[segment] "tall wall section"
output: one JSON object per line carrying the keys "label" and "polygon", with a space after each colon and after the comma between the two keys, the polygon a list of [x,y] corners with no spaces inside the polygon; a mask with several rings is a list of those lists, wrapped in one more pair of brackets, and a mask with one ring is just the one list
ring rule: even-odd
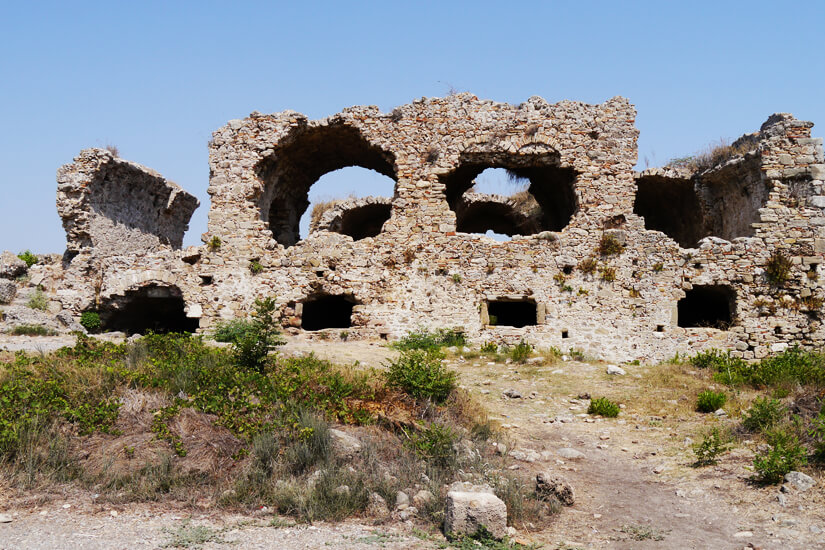
{"label": "tall wall section", "polygon": [[[396,337],[418,327],[462,327],[475,341],[529,342],[616,360],[656,360],[709,347],[729,348],[745,358],[758,358],[789,344],[822,345],[822,265],[825,248],[822,141],[810,137],[811,124],[783,114],[771,117],[758,133],[745,136],[723,156],[707,164],[634,173],[637,135],[634,107],[620,97],[596,106],[566,101],[551,105],[536,96],[516,107],[461,94],[444,98],[422,99],[383,114],[375,107],[353,107],[327,119],[312,121],[298,113],[258,114],[217,129],[210,144],[209,226],[202,246],[181,250],[172,240],[138,254],[85,247],[45,278],[51,295],[74,314],[96,307],[114,321],[140,317],[138,303],[182,307],[184,321],[207,331],[218,321],[246,315],[257,297],[276,296],[286,330],[309,335],[346,331],[349,337]],[[392,200],[344,201],[302,240],[297,223],[308,206],[308,190],[322,175],[346,166],[363,166],[393,178],[396,186]],[[486,168],[503,168],[528,181],[529,215],[509,200],[472,192],[473,179]],[[765,269],[785,257],[791,264],[786,280],[771,283]],[[508,226],[513,238],[502,242],[479,233],[484,229]],[[79,161],[62,169],[64,179],[81,168]],[[159,236],[159,229],[144,228],[144,233]]]}

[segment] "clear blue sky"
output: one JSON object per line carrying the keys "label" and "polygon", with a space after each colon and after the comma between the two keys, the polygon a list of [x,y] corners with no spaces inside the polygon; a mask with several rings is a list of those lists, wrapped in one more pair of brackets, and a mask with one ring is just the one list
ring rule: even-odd
{"label": "clear blue sky", "polygon": [[732,138],[756,129],[772,112],[789,112],[825,126],[824,2],[699,2],[591,2],[582,0],[566,2],[342,2],[140,2],[2,2],[0,18],[0,249],[62,252],[66,241],[55,206],[55,171],[85,147],[115,144],[123,157],[155,169],[199,197],[201,202],[185,242],[196,245],[206,227],[208,171],[206,146],[213,130],[254,110],[271,113],[291,108],[318,119],[355,104],[376,104],[384,111],[422,96],[443,96],[452,88],[495,100],[517,103],[537,94],[552,102],[569,99],[598,103],[618,94],[629,98],[638,110],[641,168],[647,156],[651,166],[688,154],[719,138]]}

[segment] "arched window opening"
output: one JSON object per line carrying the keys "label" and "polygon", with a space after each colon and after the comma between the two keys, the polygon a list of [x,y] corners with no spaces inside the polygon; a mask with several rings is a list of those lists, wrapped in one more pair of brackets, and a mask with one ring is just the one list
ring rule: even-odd
{"label": "arched window opening", "polygon": [[352,326],[352,314],[355,303],[354,299],[349,296],[341,295],[319,295],[307,299],[302,305],[302,328],[307,331],[315,331],[332,328],[348,328]]}
{"label": "arched window opening", "polygon": [[395,181],[375,171],[359,167],[347,167],[323,175],[311,188],[309,194],[310,207],[300,219],[300,238],[305,238],[314,231],[325,230],[348,235],[355,240],[377,236],[381,231],[385,222],[390,218],[392,197],[394,193]]}
{"label": "arched window opening", "polygon": [[195,332],[199,327],[199,319],[186,317],[185,304],[181,291],[176,287],[151,284],[136,289],[127,291],[124,296],[114,296],[103,302],[99,308],[102,329],[106,331],[119,331],[129,334],[144,334],[149,331],[157,333],[180,332]]}
{"label": "arched window opening", "polygon": [[449,206],[456,214],[456,231],[466,233],[483,233],[503,241],[515,235],[529,235],[544,231],[559,231],[568,225],[577,208],[577,202],[574,187],[576,175],[574,170],[557,166],[556,160],[545,156],[537,158],[515,158],[497,155],[478,155],[468,159],[452,172],[440,178],[445,187],[445,193]]}
{"label": "arched window opening", "polygon": [[530,300],[499,300],[487,302],[487,311],[490,325],[520,328],[537,324],[537,318],[538,314],[536,301]]}
{"label": "arched window opening", "polygon": [[678,316],[678,326],[686,328],[696,327],[713,328],[724,330],[728,330],[735,319],[736,305],[736,292],[728,285],[694,285],[691,290],[686,291],[686,296],[677,303]]}
{"label": "arched window opening", "polygon": [[[276,241],[287,247],[295,244],[310,233],[311,220],[319,220],[326,210],[341,200],[334,197],[361,196],[382,194],[392,196],[394,192],[394,159],[392,155],[371,144],[353,127],[341,125],[302,128],[297,135],[261,162],[257,174],[265,186],[259,201],[262,219],[267,223]],[[379,225],[377,220],[370,219],[371,226]],[[355,233],[371,233],[372,229]]]}
{"label": "arched window opening", "polygon": [[701,239],[712,235],[727,240],[755,235],[753,224],[760,221],[759,210],[765,206],[770,193],[770,184],[762,176],[760,160],[755,157],[723,165],[698,174],[687,174],[681,177],[665,175],[658,169],[646,172],[637,178],[637,192],[633,211],[644,218],[646,228],[663,232],[672,238],[683,248],[696,247]]}

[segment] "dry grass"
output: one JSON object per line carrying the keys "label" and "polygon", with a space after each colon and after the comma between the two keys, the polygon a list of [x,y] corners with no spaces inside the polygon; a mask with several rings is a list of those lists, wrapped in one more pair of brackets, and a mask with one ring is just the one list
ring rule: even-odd
{"label": "dry grass", "polygon": [[730,159],[756,149],[758,144],[755,140],[747,139],[741,139],[731,145],[726,139],[721,139],[716,143],[712,143],[693,155],[679,158],[671,159],[666,165],[666,167],[677,167],[686,168],[694,172],[700,172],[716,166]]}

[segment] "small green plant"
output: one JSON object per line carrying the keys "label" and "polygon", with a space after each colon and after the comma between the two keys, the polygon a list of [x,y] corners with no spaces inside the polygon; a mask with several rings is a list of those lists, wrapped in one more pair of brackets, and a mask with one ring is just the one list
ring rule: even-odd
{"label": "small green plant", "polygon": [[662,262],[656,262],[652,267],[653,271],[656,272],[660,272],[663,270],[664,266]]}
{"label": "small green plant", "polygon": [[761,483],[770,484],[780,483],[786,474],[807,463],[807,453],[805,448],[800,442],[796,435],[783,429],[766,432],[765,437],[769,446],[768,450],[757,455],[754,459],[753,464],[755,472],[754,480]]}
{"label": "small green plant", "polygon": [[43,288],[37,287],[30,295],[27,304],[29,308],[42,311],[46,311],[48,308],[48,301],[45,294],[42,289]]}
{"label": "small green plant", "polygon": [[787,257],[782,251],[776,251],[769,258],[765,268],[766,277],[771,286],[781,287],[791,279],[791,272],[793,265],[791,259]]}
{"label": "small green plant", "polygon": [[207,244],[208,248],[213,251],[220,249],[222,242],[220,238],[216,235],[211,237]]}
{"label": "small green plant", "polygon": [[276,347],[285,343],[280,337],[280,331],[274,317],[276,306],[275,299],[271,298],[255,300],[255,309],[249,322],[249,328],[241,334],[232,342],[234,356],[239,365],[260,372],[264,371],[269,353]]}
{"label": "small green plant", "polygon": [[710,390],[706,390],[701,392],[700,392],[697,398],[696,409],[697,411],[705,413],[711,413],[723,407],[726,401],[727,397],[724,392],[717,392]]}
{"label": "small green plant", "polygon": [[600,269],[600,275],[602,280],[606,282],[611,282],[615,281],[616,277],[616,272],[615,268],[609,266],[605,266]]}
{"label": "small green plant", "polygon": [[718,460],[718,456],[725,452],[730,446],[723,438],[718,427],[713,427],[710,431],[705,434],[702,441],[692,447],[697,459],[694,464],[697,466],[704,466],[716,464]]}
{"label": "small green plant", "polygon": [[758,397],[753,403],[751,407],[743,414],[743,427],[750,432],[761,432],[773,427],[784,417],[787,411],[786,407],[777,399],[765,397]]}
{"label": "small green plant", "polygon": [[522,340],[510,349],[509,354],[511,359],[515,362],[520,363],[524,363],[531,354],[533,349],[533,346],[527,342]]}
{"label": "small green plant", "polygon": [[323,418],[308,410],[301,410],[296,425],[298,438],[286,451],[286,462],[291,472],[297,475],[307,472],[316,465],[328,463],[332,455],[332,438],[329,425]]}
{"label": "small green plant", "polygon": [[444,402],[456,386],[457,374],[443,366],[442,361],[444,356],[440,351],[431,349],[423,350],[404,350],[399,357],[388,364],[386,376],[388,384],[392,387],[397,387],[416,398],[430,399],[438,403]]}
{"label": "small green plant", "polygon": [[101,322],[100,317],[98,313],[94,311],[87,311],[82,313],[80,319],[80,323],[88,332],[93,333],[97,332],[101,327]]}
{"label": "small green plant", "polygon": [[602,235],[597,250],[600,255],[604,257],[610,256],[619,255],[624,251],[624,247],[614,235],[607,233]]}
{"label": "small green plant", "polygon": [[813,449],[812,457],[814,461],[820,465],[825,464],[825,406],[823,406],[818,416],[812,419],[808,429],[808,434],[812,441]]}
{"label": "small green plant", "polygon": [[23,324],[15,326],[11,331],[11,334],[15,335],[34,336],[48,336],[57,335],[56,331],[43,325],[35,324]]}
{"label": "small green plant", "polygon": [[578,268],[581,272],[587,275],[591,275],[597,271],[598,263],[596,259],[592,257],[583,259],[579,264]]}
{"label": "small green plant", "polygon": [[18,258],[24,262],[27,266],[29,268],[38,262],[38,257],[29,250],[26,250],[18,254]]}
{"label": "small green plant", "polygon": [[628,535],[631,540],[640,541],[648,540],[659,541],[664,540],[667,533],[667,531],[662,531],[649,525],[625,525],[621,527],[620,531]]}
{"label": "small green plant", "polygon": [[498,350],[498,346],[495,342],[487,341],[482,344],[480,351],[484,353],[496,353]]}
{"label": "small green plant", "polygon": [[458,273],[453,273],[452,276],[452,281],[457,284],[461,282],[462,280],[461,275]]}
{"label": "small green plant", "polygon": [[255,275],[259,274],[264,271],[264,266],[257,260],[251,260],[249,264],[249,269],[252,274]]}
{"label": "small green plant", "polygon": [[598,397],[600,398],[592,399],[588,408],[588,414],[593,414],[605,417],[614,418],[618,416],[620,411],[619,405],[604,397]]}
{"label": "small green plant", "polygon": [[496,326],[497,324],[497,316],[489,313],[488,318],[488,324],[491,326]]}
{"label": "small green plant", "polygon": [[210,542],[224,542],[218,532],[207,526],[199,526],[191,525],[186,520],[181,526],[174,530],[167,530],[170,536],[170,540],[162,548],[198,548],[203,545]]}

